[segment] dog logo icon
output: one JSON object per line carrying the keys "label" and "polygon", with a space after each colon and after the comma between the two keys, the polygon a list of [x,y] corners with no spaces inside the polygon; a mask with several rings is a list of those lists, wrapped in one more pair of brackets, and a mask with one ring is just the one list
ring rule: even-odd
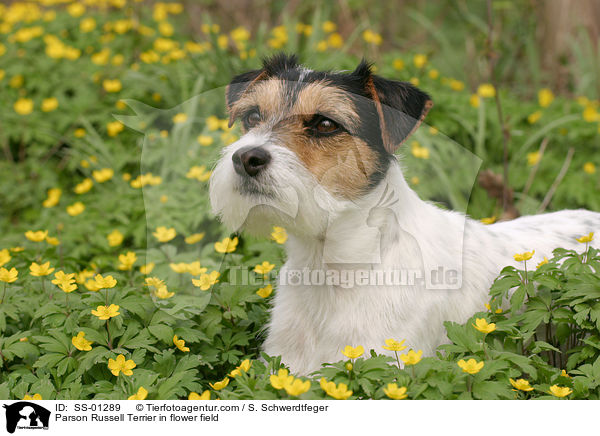
{"label": "dog logo icon", "polygon": [[15,432],[16,429],[48,429],[51,412],[45,408],[37,404],[25,401],[20,401],[9,405],[4,405],[6,417],[6,426],[7,432],[11,434]]}

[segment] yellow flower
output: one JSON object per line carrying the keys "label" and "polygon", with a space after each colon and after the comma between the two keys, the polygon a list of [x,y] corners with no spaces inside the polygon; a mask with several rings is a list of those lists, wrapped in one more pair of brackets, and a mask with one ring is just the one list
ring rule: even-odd
{"label": "yellow flower", "polygon": [[199,287],[202,291],[206,291],[213,285],[218,282],[218,278],[221,274],[217,271],[213,271],[208,274],[201,274],[199,279],[192,279],[193,286]]}
{"label": "yellow flower", "polygon": [[469,99],[469,103],[472,107],[477,108],[480,106],[480,97],[476,94],[472,94]]}
{"label": "yellow flower", "polygon": [[284,389],[287,384],[291,384],[295,378],[289,374],[287,369],[279,369],[277,375],[270,375],[270,382],[272,387],[279,390]]}
{"label": "yellow flower", "polygon": [[596,167],[594,163],[590,162],[586,162],[583,167],[584,172],[591,175],[596,173]]}
{"label": "yellow flower", "polygon": [[94,272],[84,269],[84,270],[80,272],[75,275],[76,282],[80,284],[84,284],[86,280],[94,275]]}
{"label": "yellow flower", "polygon": [[461,81],[456,79],[450,79],[448,83],[450,88],[455,91],[461,91],[463,90],[465,86],[464,82]]}
{"label": "yellow flower", "polygon": [[30,272],[32,276],[36,276],[38,277],[45,276],[51,274],[54,270],[54,268],[50,268],[50,263],[49,261],[41,265],[35,262],[33,262],[30,266]]}
{"label": "yellow flower", "polygon": [[155,232],[153,232],[154,237],[160,242],[166,242],[170,241],[176,237],[176,230],[173,228],[168,228],[168,229],[164,226],[159,226],[161,227],[157,227]]}
{"label": "yellow flower", "polygon": [[185,238],[185,242],[188,244],[194,244],[200,241],[204,238],[205,234],[205,232],[201,232],[203,233],[196,233],[189,236]]}
{"label": "yellow flower", "polygon": [[94,170],[92,173],[93,178],[99,183],[103,183],[111,179],[114,175],[114,170],[109,168],[104,168],[100,170]]}
{"label": "yellow flower", "polygon": [[215,243],[214,246],[216,251],[223,254],[226,253],[230,253],[236,250],[239,241],[237,236],[232,239],[228,237],[227,237],[220,241]]}
{"label": "yellow flower", "polygon": [[526,391],[524,392],[532,391],[534,388],[530,386],[529,381],[528,381],[524,379],[519,379],[515,381],[514,379],[510,378],[509,380],[511,384],[515,389],[512,390],[517,390]]}
{"label": "yellow flower", "polygon": [[171,298],[174,294],[174,292],[169,292],[167,286],[163,285],[158,287],[157,288],[155,292],[155,296],[160,299],[166,299]]}
{"label": "yellow flower", "polygon": [[387,396],[392,399],[397,400],[401,400],[407,398],[407,388],[405,387],[398,387],[396,383],[390,383],[383,389],[386,396]]}
{"label": "yellow flower", "polygon": [[48,190],[47,194],[47,198],[48,199],[44,200],[43,205],[45,208],[49,208],[53,207],[57,205],[60,199],[62,192],[63,191],[59,188],[52,188]]}
{"label": "yellow flower", "polygon": [[1,269],[0,267],[0,281],[7,283],[12,283],[16,281],[18,277],[18,271],[14,267],[9,270],[5,269],[7,268],[2,267]]}
{"label": "yellow flower", "polygon": [[591,232],[587,235],[583,236],[579,238],[576,238],[577,242],[582,243],[588,243],[593,241],[594,237],[594,232]]}
{"label": "yellow flower", "polygon": [[4,265],[9,262],[12,258],[8,249],[3,249],[1,250],[0,251],[0,267]]}
{"label": "yellow flower", "polygon": [[16,113],[20,114],[21,115],[26,115],[30,114],[33,110],[34,104],[32,99],[26,98],[20,98],[15,102],[13,107]]}
{"label": "yellow flower", "polygon": [[190,351],[189,347],[186,347],[185,345],[185,341],[182,339],[178,339],[178,337],[176,334],[173,338],[173,342],[176,347],[180,350],[184,352],[188,352]]}
{"label": "yellow flower", "polygon": [[553,92],[549,89],[547,88],[543,88],[538,91],[538,101],[540,106],[544,108],[549,106],[553,101],[554,100],[554,96]]}
{"label": "yellow flower", "polygon": [[186,178],[191,179],[195,179],[201,182],[208,181],[211,175],[211,171],[207,171],[206,166],[202,165],[203,166],[194,166],[190,168],[186,175]]}
{"label": "yellow flower", "polygon": [[200,396],[199,394],[195,392],[191,392],[188,397],[188,400],[210,400],[210,391],[206,390]]}
{"label": "yellow flower", "polygon": [[587,122],[595,122],[600,120],[600,114],[594,106],[590,104],[588,104],[585,108],[583,112],[583,119]]}
{"label": "yellow flower", "polygon": [[188,271],[188,268],[186,263],[182,262],[178,263],[170,263],[169,265],[172,270],[177,273],[184,273]]}
{"label": "yellow flower", "polygon": [[113,80],[109,79],[105,79],[103,82],[103,88],[104,88],[106,92],[112,93],[119,92],[122,88],[122,84],[119,79],[115,79]]}
{"label": "yellow flower", "polygon": [[74,337],[72,337],[72,343],[75,348],[81,351],[89,351],[92,349],[91,344],[94,342],[90,341],[89,341],[84,338],[85,334],[82,330]]}
{"label": "yellow flower", "polygon": [[208,270],[205,268],[201,267],[201,265],[200,261],[195,261],[186,265],[188,273],[195,276],[195,275],[199,275],[204,273]]}
{"label": "yellow flower", "polygon": [[183,113],[179,113],[172,117],[172,119],[173,123],[178,124],[184,123],[186,122],[188,117],[187,114]]}
{"label": "yellow flower", "polygon": [[527,156],[528,165],[531,166],[538,164],[541,158],[541,154],[540,151],[536,151],[534,152],[528,153]]}
{"label": "yellow flower", "polygon": [[127,271],[132,269],[134,263],[135,263],[137,259],[137,255],[133,252],[126,252],[128,253],[119,255],[119,259],[120,263],[118,267],[119,270]]}
{"label": "yellow flower", "polygon": [[144,265],[140,266],[139,270],[141,274],[145,274],[143,275],[149,274],[151,273],[155,266],[155,262],[151,262]]}
{"label": "yellow flower", "polygon": [[496,326],[495,323],[488,323],[486,319],[484,318],[477,318],[475,324],[471,324],[475,327],[475,329],[483,333],[487,334],[492,332],[496,330]]}
{"label": "yellow flower", "polygon": [[567,387],[559,387],[558,385],[554,385],[550,387],[549,393],[553,395],[554,396],[561,398],[565,397],[571,394],[573,390]]}
{"label": "yellow flower", "polygon": [[95,274],[97,275],[93,278],[99,288],[102,289],[109,289],[115,287],[117,283],[117,280],[115,279],[110,275],[104,277],[100,274]]}
{"label": "yellow flower", "polygon": [[41,231],[43,230],[38,230],[40,231],[28,231],[25,233],[25,237],[29,240],[35,242],[39,242],[44,241],[48,234],[47,230]]}
{"label": "yellow flower", "polygon": [[119,305],[112,304],[109,306],[98,305],[96,310],[92,310],[91,313],[96,316],[101,320],[107,320],[120,314],[119,309]]}
{"label": "yellow flower", "polygon": [[427,55],[423,54],[416,54],[415,56],[414,54],[413,61],[414,65],[418,68],[423,68],[426,64],[428,60],[427,57]]}
{"label": "yellow flower", "polygon": [[271,233],[271,237],[276,243],[280,244],[284,244],[287,240],[287,234],[286,230],[282,227],[279,227],[275,226],[274,228],[273,226],[273,232]]}
{"label": "yellow flower", "polygon": [[214,141],[214,140],[211,136],[205,135],[199,135],[197,138],[198,143],[203,146],[210,146]]}
{"label": "yellow flower", "polygon": [[106,129],[107,127],[107,132],[110,137],[114,137],[124,130],[124,124],[119,121],[112,121],[107,124]]}
{"label": "yellow flower", "polygon": [[41,108],[43,112],[49,112],[53,111],[58,108],[59,104],[57,99],[55,97],[51,97],[51,98],[44,99],[42,102]]}
{"label": "yellow flower", "polygon": [[229,382],[229,378],[227,377],[226,377],[221,381],[217,382],[213,384],[209,383],[209,384],[213,389],[218,391],[223,389],[227,386]]}
{"label": "yellow flower", "polygon": [[259,289],[256,293],[257,294],[261,297],[264,298],[266,298],[270,296],[273,290],[273,288],[271,284],[269,284],[264,287]]}
{"label": "yellow flower", "polygon": [[341,48],[343,45],[343,40],[342,36],[338,33],[331,33],[327,39],[327,43],[330,47],[335,48]]}
{"label": "yellow flower", "polygon": [[134,361],[130,359],[126,360],[124,355],[118,355],[116,359],[109,359],[108,364],[109,369],[113,375],[118,376],[120,372],[127,376],[131,376],[133,373],[132,369],[136,367],[136,365]]}
{"label": "yellow flower", "polygon": [[343,355],[351,359],[354,359],[359,357],[363,355],[364,353],[364,347],[360,345],[355,348],[349,345],[348,345],[341,351]]}
{"label": "yellow flower", "polygon": [[536,268],[540,268],[542,266],[546,264],[548,264],[549,261],[547,257],[545,255],[543,259],[540,263],[539,262]]}
{"label": "yellow flower", "polygon": [[429,159],[430,155],[429,149],[425,147],[422,147],[417,141],[413,141],[411,144],[411,153],[412,153],[414,157],[424,159]]}
{"label": "yellow flower", "polygon": [[563,369],[562,368],[560,376],[570,378],[572,377]]}
{"label": "yellow flower", "polygon": [[86,193],[92,189],[93,185],[93,181],[89,178],[87,178],[75,186],[74,191],[74,192],[78,194],[82,194]]}
{"label": "yellow flower", "polygon": [[86,133],[85,129],[81,128],[79,128],[74,131],[74,136],[78,138],[81,138],[85,136],[86,134]]}
{"label": "yellow flower", "polygon": [[270,263],[267,261],[263,261],[262,264],[257,265],[255,266],[253,271],[258,274],[267,275],[275,266],[276,265]]}
{"label": "yellow flower", "polygon": [[324,378],[320,378],[320,384],[321,388],[330,396],[336,399],[341,400],[346,400],[352,395],[352,391],[348,390],[346,384],[340,383],[337,387],[334,382],[327,382]]}
{"label": "yellow flower", "polygon": [[381,45],[382,41],[382,38],[380,34],[372,31],[373,30],[366,29],[362,34],[363,39],[367,42],[376,45]]}
{"label": "yellow flower", "polygon": [[423,352],[422,350],[418,350],[416,353],[414,350],[410,349],[408,353],[399,355],[401,356],[398,357],[403,361],[405,365],[414,365],[418,363],[422,360],[422,356]]}
{"label": "yellow flower", "polygon": [[428,75],[430,78],[435,80],[436,79],[439,77],[439,71],[436,69],[431,69],[428,73]]}
{"label": "yellow flower", "polygon": [[484,84],[479,85],[477,92],[478,95],[483,98],[491,98],[495,97],[496,93],[496,91],[493,85],[488,83],[484,83]]}
{"label": "yellow flower", "polygon": [[326,21],[322,23],[322,28],[326,33],[330,33],[335,31],[337,29],[337,25],[331,21]]}
{"label": "yellow flower", "polygon": [[117,246],[121,244],[124,238],[123,234],[118,230],[114,229],[107,237],[108,242],[111,247]]}
{"label": "yellow flower", "polygon": [[46,240],[47,243],[51,245],[56,246],[60,244],[60,241],[57,239],[59,238],[47,236],[45,240]]}
{"label": "yellow flower", "polygon": [[144,387],[140,387],[136,393],[128,397],[128,400],[139,400],[137,401],[145,400],[148,394],[148,392]]}
{"label": "yellow flower", "polygon": [[97,286],[99,285],[93,280],[88,280],[84,282],[84,284],[87,290],[94,292],[96,292],[100,290],[101,288]]}
{"label": "yellow flower", "polygon": [[532,113],[527,117],[528,124],[535,124],[542,116],[542,112],[540,111],[536,111]]}
{"label": "yellow flower", "polygon": [[399,342],[394,339],[386,339],[385,342],[386,345],[382,348],[392,351],[401,351],[408,347],[403,345],[405,341],[406,340],[403,340]]}
{"label": "yellow flower", "polygon": [[533,256],[535,252],[535,250],[531,251],[533,252],[523,252],[525,253],[516,254],[513,256],[516,261],[525,261],[530,260]]}
{"label": "yellow flower", "polygon": [[43,399],[41,395],[42,394],[36,393],[32,396],[28,395],[25,395],[23,398],[23,400],[33,400],[38,401]]}
{"label": "yellow flower", "polygon": [[393,61],[393,65],[394,69],[399,70],[403,70],[405,65],[403,60],[401,59],[396,59]]}
{"label": "yellow flower", "polygon": [[299,379],[295,379],[290,383],[288,383],[283,386],[288,395],[294,396],[298,396],[306,392],[310,389],[311,384],[309,380],[303,381]]}
{"label": "yellow flower", "polygon": [[484,365],[484,361],[478,362],[474,359],[472,358],[467,361],[463,359],[457,362],[457,364],[463,371],[464,372],[470,374],[475,374],[479,372],[483,367]]}
{"label": "yellow flower", "polygon": [[82,213],[85,209],[85,205],[81,202],[76,202],[71,205],[67,206],[66,210],[67,212],[70,216],[76,216]]}
{"label": "yellow flower", "polygon": [[96,26],[96,22],[93,18],[89,17],[81,20],[79,25],[80,29],[81,32],[86,33],[90,32],[94,30]]}
{"label": "yellow flower", "polygon": [[240,365],[230,372],[229,376],[234,378],[238,376],[243,372],[248,372],[251,366],[251,362],[250,359],[246,359],[240,363]]}
{"label": "yellow flower", "polygon": [[67,11],[70,15],[74,17],[78,17],[84,14],[85,12],[85,7],[83,4],[79,3],[73,3],[67,7]]}
{"label": "yellow flower", "polygon": [[483,218],[479,221],[486,225],[488,225],[493,224],[496,220],[497,219],[495,216],[491,216],[493,217],[489,217]]}
{"label": "yellow flower", "polygon": [[66,274],[64,271],[57,271],[55,274],[55,278],[56,279],[52,280],[52,283],[58,286],[65,285],[69,285],[75,282],[75,273]]}

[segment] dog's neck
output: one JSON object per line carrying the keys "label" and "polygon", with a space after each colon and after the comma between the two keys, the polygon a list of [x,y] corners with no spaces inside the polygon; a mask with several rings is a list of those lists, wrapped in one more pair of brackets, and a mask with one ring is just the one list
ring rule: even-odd
{"label": "dog's neck", "polygon": [[289,266],[305,268],[331,268],[333,264],[338,269],[342,263],[349,268],[358,269],[397,266],[408,268],[421,266],[424,257],[430,263],[447,262],[449,252],[456,256],[456,250],[460,250],[465,221],[465,215],[444,211],[422,200],[418,196],[408,185],[404,178],[399,164],[394,161],[390,166],[386,176],[371,192],[354,202],[342,201],[333,204],[327,213],[326,230],[319,235],[313,236],[291,234],[286,247]]}

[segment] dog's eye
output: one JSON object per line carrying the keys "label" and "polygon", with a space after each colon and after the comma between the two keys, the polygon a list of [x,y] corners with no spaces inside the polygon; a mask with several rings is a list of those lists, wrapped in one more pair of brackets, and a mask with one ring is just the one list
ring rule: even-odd
{"label": "dog's eye", "polygon": [[334,121],[318,114],[315,118],[313,118],[309,124],[309,126],[313,133],[319,135],[330,135],[341,131],[341,126]]}
{"label": "dog's eye", "polygon": [[261,120],[261,116],[257,109],[252,109],[254,110],[249,111],[243,118],[244,127],[248,130],[249,129],[254,127],[259,124]]}

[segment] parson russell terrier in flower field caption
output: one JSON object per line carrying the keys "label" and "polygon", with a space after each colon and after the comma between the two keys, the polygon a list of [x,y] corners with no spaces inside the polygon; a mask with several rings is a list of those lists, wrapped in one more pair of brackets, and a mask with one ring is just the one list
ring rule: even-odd
{"label": "parson russell terrier in flower field caption", "polygon": [[[265,61],[262,69],[250,71],[234,78],[226,92],[231,124],[240,119],[245,135],[225,149],[211,177],[210,196],[214,212],[233,230],[268,235],[274,226],[284,227],[290,235],[286,243],[287,261],[280,272],[264,349],[269,355],[280,355],[293,372],[306,374],[319,368],[321,363],[338,361],[346,344],[383,352],[386,338],[405,339],[408,346],[433,356],[437,346],[447,341],[443,321],[464,322],[477,311],[485,310],[490,286],[504,265],[523,266],[512,258],[515,253],[536,250],[530,265],[536,264],[558,247],[583,249],[575,238],[600,230],[600,213],[576,210],[530,216],[486,226],[459,213],[441,209],[420,199],[407,183],[394,152],[419,125],[432,105],[429,96],[408,83],[388,80],[373,74],[364,60],[353,72],[319,72],[300,66],[294,56],[279,55]],[[353,286],[342,286],[338,278],[353,275]]]}

